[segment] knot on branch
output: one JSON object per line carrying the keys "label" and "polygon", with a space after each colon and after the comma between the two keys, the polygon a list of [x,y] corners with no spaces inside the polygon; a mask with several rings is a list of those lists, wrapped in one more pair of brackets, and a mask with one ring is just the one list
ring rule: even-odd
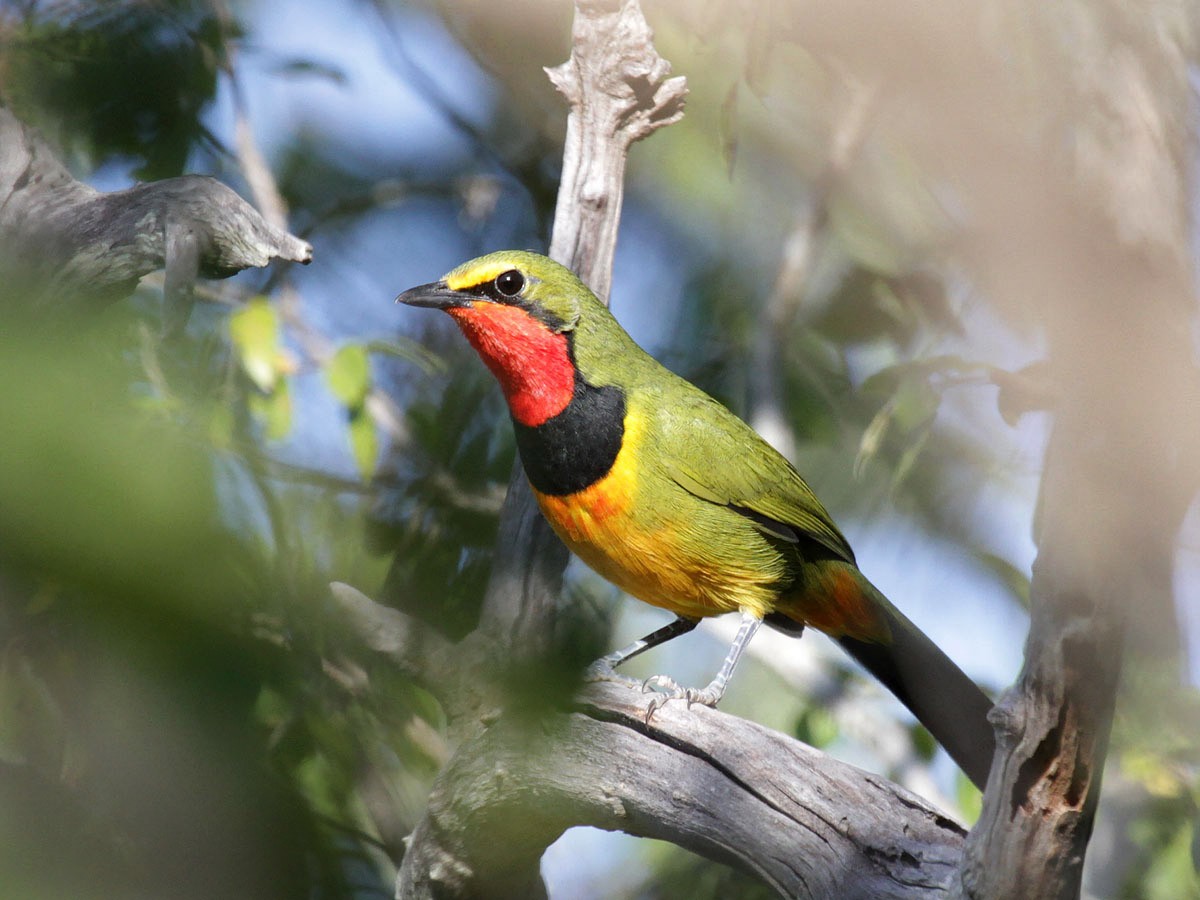
{"label": "knot on branch", "polygon": [[988,711],[987,718],[989,722],[997,731],[997,743],[1006,748],[1014,747],[1024,734],[1024,701],[1022,692],[1010,689],[1004,693],[995,705]]}

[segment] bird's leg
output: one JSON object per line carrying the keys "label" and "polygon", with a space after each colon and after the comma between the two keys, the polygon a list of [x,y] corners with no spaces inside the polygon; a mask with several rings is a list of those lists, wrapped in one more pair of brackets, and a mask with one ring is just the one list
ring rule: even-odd
{"label": "bird's leg", "polygon": [[654,676],[643,682],[643,690],[656,690],[662,692],[652,699],[646,711],[646,721],[670,699],[685,699],[689,707],[694,703],[715,707],[723,695],[733,671],[741,655],[761,624],[761,618],[743,610],[738,631],[723,663],[715,678],[704,689],[684,688],[667,676]]}
{"label": "bird's leg", "polygon": [[592,663],[585,672],[584,681],[611,681],[639,687],[642,683],[638,680],[619,675],[615,671],[616,667],[645,651],[691,631],[697,626],[699,620],[678,617],[673,621],[625,647],[604,656]]}

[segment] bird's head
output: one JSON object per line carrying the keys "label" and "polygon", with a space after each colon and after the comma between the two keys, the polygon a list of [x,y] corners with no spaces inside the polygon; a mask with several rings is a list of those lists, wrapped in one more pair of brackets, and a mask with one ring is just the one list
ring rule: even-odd
{"label": "bird's head", "polygon": [[475,310],[484,316],[495,314],[495,307],[506,307],[517,310],[539,321],[546,329],[558,333],[570,331],[579,320],[588,299],[596,303],[593,295],[569,269],[540,254],[528,251],[499,251],[463,263],[438,281],[412,288],[399,296],[396,301],[411,305],[438,308],[455,314],[455,310]]}
{"label": "bird's head", "polygon": [[612,318],[587,287],[570,270],[540,254],[522,251],[500,251],[466,262],[435,282],[415,287],[400,294],[396,301],[413,306],[439,308],[450,314],[503,387],[513,417],[525,425],[536,426],[562,411],[572,399],[578,375],[573,344],[574,334],[581,322],[601,323]]}

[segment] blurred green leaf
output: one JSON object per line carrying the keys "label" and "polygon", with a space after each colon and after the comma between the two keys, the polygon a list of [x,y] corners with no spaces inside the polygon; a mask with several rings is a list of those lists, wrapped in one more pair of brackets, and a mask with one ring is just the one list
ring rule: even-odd
{"label": "blurred green leaf", "polygon": [[287,436],[291,428],[293,412],[293,408],[290,385],[288,379],[279,379],[268,394],[256,393],[250,395],[249,400],[250,407],[256,416],[264,425],[264,435],[271,440],[280,440]]}
{"label": "blurred green leaf", "polygon": [[734,80],[720,109],[718,131],[721,143],[721,149],[728,176],[732,178],[737,156],[738,145],[737,116],[739,97],[739,83]]}
{"label": "blurred green leaf", "polygon": [[264,297],[257,297],[229,317],[229,331],[242,368],[254,383],[265,392],[271,391],[280,375],[280,325],[277,312]]}
{"label": "blurred green leaf", "polygon": [[882,279],[878,282],[877,291],[887,291],[906,309],[912,310],[925,321],[933,324],[937,329],[946,333],[963,334],[963,327],[956,311],[952,308],[946,284],[942,279],[923,271],[905,272],[897,277]]}
{"label": "blurred green leaf", "polygon": [[370,364],[366,348],[360,344],[346,344],[339,348],[325,365],[325,375],[331,391],[349,410],[357,410],[362,406],[371,388],[371,373]]}
{"label": "blurred green leaf", "polygon": [[891,489],[894,493],[907,479],[916,467],[919,457],[926,448],[932,435],[932,426],[934,419],[932,415],[920,421],[916,427],[907,430],[905,444],[892,470],[891,481]]}
{"label": "blurred green leaf", "polygon": [[233,447],[236,429],[236,417],[231,406],[227,404],[218,404],[211,412],[208,418],[208,424],[207,437],[215,449],[228,450]]}
{"label": "blurred green leaf", "polygon": [[165,424],[146,418],[128,394],[122,367],[104,355],[105,336],[93,331],[54,340],[11,327],[0,336],[0,482],[0,560],[52,576],[65,584],[123,596],[128,604],[145,595],[146,584],[170,584],[176,602],[209,604],[231,590],[208,560],[224,558],[225,535],[218,526],[211,464],[199,447]]}
{"label": "blurred green leaf", "polygon": [[877,412],[862,433],[854,465],[855,477],[860,478],[866,466],[879,454],[883,444],[884,438],[892,420],[891,404],[889,402]]}
{"label": "blurred green leaf", "polygon": [[801,714],[795,727],[795,734],[798,739],[816,748],[823,748],[828,746],[836,740],[839,734],[839,728],[835,718],[826,707],[814,704],[807,707]]}
{"label": "blurred green leaf", "polygon": [[906,267],[905,251],[899,246],[891,229],[877,220],[872,211],[859,204],[849,193],[842,191],[833,191],[828,201],[828,211],[830,227],[852,259],[873,272],[882,275],[897,276],[903,273]]}
{"label": "blurred green leaf", "polygon": [[147,4],[138,0],[109,0],[103,3],[59,3],[25,4],[31,10],[18,27],[4,34],[6,98],[25,116],[29,116],[66,146],[80,148],[98,163],[114,156],[140,160],[139,178],[154,180],[181,174],[190,150],[208,134],[200,116],[215,95],[219,62],[224,56],[223,39],[229,32],[221,28],[209,5],[185,0]]}
{"label": "blurred green leaf", "polygon": [[983,793],[961,772],[957,772],[955,780],[956,794],[956,801],[964,822],[969,828],[977,821],[982,810]]}
{"label": "blurred green leaf", "polygon": [[[863,432],[854,466],[855,475],[861,478],[867,465],[881,455],[887,441],[897,449],[890,471],[890,488],[894,491],[908,478],[930,438],[942,397],[921,375],[923,370],[916,368],[917,377],[911,377],[914,372],[901,370],[896,379],[894,392],[876,414]],[[881,379],[870,385],[874,391],[888,382]]]}
{"label": "blurred green leaf", "polygon": [[351,414],[349,421],[349,435],[353,454],[360,474],[366,481],[374,474],[377,464],[379,449],[378,435],[374,420],[361,406]]}
{"label": "blurred green leaf", "polygon": [[721,863],[702,858],[664,841],[645,841],[643,854],[654,869],[639,886],[625,895],[636,900],[740,900],[774,900],[779,896],[778,892],[753,876]]}
{"label": "blurred green leaf", "polygon": [[932,760],[936,753],[938,748],[937,742],[926,728],[918,723],[913,723],[908,729],[915,753],[923,760]]}
{"label": "blurred green leaf", "polygon": [[1192,817],[1191,826],[1191,859],[1193,868],[1196,872],[1200,872],[1200,810]]}
{"label": "blurred green leaf", "polygon": [[991,369],[983,363],[973,362],[958,354],[943,354],[935,356],[903,361],[883,367],[868,377],[863,383],[860,390],[867,395],[890,396],[898,392],[903,384],[911,382],[922,382],[928,384],[935,379],[940,383],[955,384],[967,381],[976,381]]}
{"label": "blurred green leaf", "polygon": [[1182,768],[1173,760],[1161,753],[1157,747],[1138,747],[1128,749],[1120,754],[1120,762],[1123,773],[1128,777],[1139,782],[1151,796],[1169,800],[1173,800],[1189,795],[1189,786],[1185,781]]}
{"label": "blurred green leaf", "polygon": [[1185,822],[1176,832],[1171,841],[1155,855],[1143,880],[1141,896],[1148,900],[1200,900],[1200,877],[1194,861],[1192,849],[1194,822]]}

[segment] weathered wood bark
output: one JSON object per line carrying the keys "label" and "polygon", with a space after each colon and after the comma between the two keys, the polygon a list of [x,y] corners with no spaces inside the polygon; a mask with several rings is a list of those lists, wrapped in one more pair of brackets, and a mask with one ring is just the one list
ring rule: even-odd
{"label": "weathered wood bark", "polygon": [[400,612],[380,606],[345,584],[333,588],[345,617],[366,643],[439,696],[445,706],[477,721],[434,784],[425,813],[411,836],[397,885],[398,897],[545,897],[538,870],[541,853],[568,827],[585,825],[668,841],[757,876],[785,897],[914,900],[946,896],[957,875],[965,829],[928,803],[880,777],[861,771],[763,726],[707,708],[667,705],[645,724],[646,695],[619,684],[590,684],[564,708],[537,704],[522,709],[502,708],[483,678],[488,647],[471,637],[455,648]]}
{"label": "weathered wood bark", "polygon": [[142,276],[164,267],[168,327],[178,328],[186,321],[196,277],[223,278],[249,267],[266,266],[273,258],[308,263],[313,253],[310,244],[272,226],[232,190],[210,177],[189,175],[109,193],[99,192],[73,178],[43,141],[8,110],[0,106],[0,283],[5,296],[42,308],[86,308],[128,296]]}

